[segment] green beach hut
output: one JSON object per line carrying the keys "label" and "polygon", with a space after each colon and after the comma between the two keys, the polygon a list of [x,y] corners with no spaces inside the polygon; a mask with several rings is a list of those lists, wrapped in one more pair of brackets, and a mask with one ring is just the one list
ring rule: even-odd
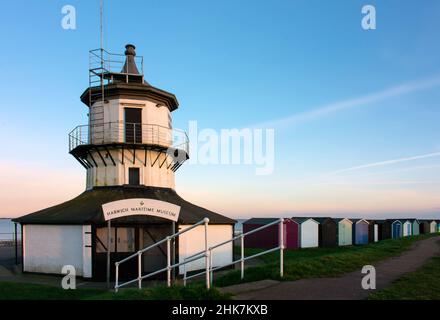
{"label": "green beach hut", "polygon": [[342,218],[338,219],[334,219],[337,221],[338,225],[338,244],[339,246],[343,246],[352,245],[352,234],[353,222],[350,220],[346,218]]}
{"label": "green beach hut", "polygon": [[420,233],[420,229],[419,224],[420,224],[418,219],[412,219],[410,220],[412,223],[412,235],[419,235]]}

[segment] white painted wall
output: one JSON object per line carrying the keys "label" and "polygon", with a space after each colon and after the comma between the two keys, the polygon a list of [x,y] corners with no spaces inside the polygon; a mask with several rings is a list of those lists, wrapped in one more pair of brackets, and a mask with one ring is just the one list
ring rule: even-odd
{"label": "white painted wall", "polygon": [[61,274],[62,267],[66,265],[72,265],[75,267],[77,276],[91,277],[91,251],[85,250],[84,245],[90,244],[91,238],[84,234],[84,231],[89,230],[89,227],[78,225],[23,225],[24,256],[24,271],[31,272]]}
{"label": "white painted wall", "polygon": [[319,224],[314,220],[310,219],[300,224],[301,240],[301,248],[319,247]]}
{"label": "white painted wall", "polygon": [[[128,174],[129,168],[139,168],[140,174],[140,185],[151,186],[175,189],[175,176],[174,172],[167,168],[167,161],[160,167],[165,158],[165,154],[160,154],[158,160],[154,163],[158,153],[154,151],[137,150],[135,156],[135,162],[133,165],[133,150],[124,150],[124,163],[122,163],[122,152],[114,149],[111,153],[116,163],[116,167],[112,164],[110,158],[106,159],[108,165],[104,166],[98,154],[93,151],[92,154],[99,167],[87,168],[87,189],[91,189],[95,186],[111,186],[129,184]],[[145,157],[145,151],[147,154],[147,166],[144,165]]]}
{"label": "white painted wall", "polygon": [[437,223],[434,221],[433,220],[430,224],[430,233],[436,233],[437,231]]}
{"label": "white painted wall", "polygon": [[[91,189],[95,186],[111,186],[128,184],[128,169],[132,167],[140,169],[140,185],[170,188],[175,188],[175,179],[174,172],[167,168],[167,162],[164,163],[165,158],[165,154],[161,154],[158,160],[156,160],[158,153],[154,151],[150,151],[136,150],[135,157],[135,162],[133,165],[133,150],[124,150],[124,159],[122,159],[122,150],[114,150],[110,151],[112,158],[116,161],[116,166],[113,165],[109,156],[106,156],[106,152],[100,152],[108,166],[104,166],[100,156],[96,151],[91,151],[92,157],[99,166],[87,170],[87,189]],[[143,141],[150,141],[160,133],[161,140],[166,140],[170,139],[169,142],[160,141],[162,145],[167,146],[171,145],[172,141],[172,129],[168,129],[170,124],[169,121],[171,114],[169,110],[166,106],[157,106],[156,102],[144,100],[122,99],[111,99],[102,109],[101,102],[94,103],[90,111],[90,124],[102,124],[102,129],[97,128],[95,133],[91,134],[92,142],[102,143],[102,137],[108,137],[108,142],[120,142],[124,141],[124,136],[125,108],[138,108],[142,109],[142,123],[162,126],[159,132],[149,133],[148,129],[143,130]],[[88,159],[92,164],[93,161],[90,156]],[[100,118],[103,109],[103,119]],[[101,130],[106,130],[104,135]],[[113,126],[111,130],[109,126]]]}
{"label": "white painted wall", "polygon": [[[205,234],[204,225],[197,227],[190,231],[181,235],[179,238],[179,262],[183,262],[185,257],[188,257],[203,250],[205,245]],[[208,225],[208,245],[212,246],[233,238],[233,225]],[[233,244],[231,242],[214,250],[213,251],[213,266],[222,266],[231,263],[233,258]],[[205,268],[205,261],[203,258],[192,262],[186,265],[187,271],[199,270]],[[179,225],[179,231],[191,226],[189,225]],[[179,274],[183,274],[184,270],[184,266],[179,266]]]}

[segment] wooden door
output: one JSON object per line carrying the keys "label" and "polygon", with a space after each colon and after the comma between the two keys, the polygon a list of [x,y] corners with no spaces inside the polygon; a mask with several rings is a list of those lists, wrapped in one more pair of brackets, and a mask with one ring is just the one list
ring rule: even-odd
{"label": "wooden door", "polygon": [[125,108],[125,139],[126,143],[142,143],[142,109],[138,108]]}
{"label": "wooden door", "polygon": [[[110,246],[111,256],[111,270],[110,274],[112,282],[115,278],[115,262],[119,261],[131,255],[138,249],[136,245],[137,241],[137,232],[136,228],[112,227],[111,230]],[[108,229],[106,227],[96,228],[95,240],[94,273],[94,280],[104,281],[106,279],[107,269],[107,233]],[[132,259],[120,265],[119,274],[119,280],[130,280],[137,277],[137,259]]]}

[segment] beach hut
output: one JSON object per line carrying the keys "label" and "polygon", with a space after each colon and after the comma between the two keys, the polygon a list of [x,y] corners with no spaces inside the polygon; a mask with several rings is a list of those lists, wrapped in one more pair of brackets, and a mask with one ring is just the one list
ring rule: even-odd
{"label": "beach hut", "polygon": [[339,246],[343,246],[352,245],[353,243],[352,234],[353,222],[350,220],[346,218],[341,218],[343,219],[337,219],[336,221],[338,222],[337,226],[338,234],[338,244]]}
{"label": "beach hut", "polygon": [[312,218],[302,218],[294,217],[293,220],[299,224],[299,230],[300,248],[310,248],[319,246],[319,222]]}
{"label": "beach hut", "polygon": [[[244,246],[247,248],[274,248],[279,246],[279,224],[275,224],[273,225],[244,237]],[[285,219],[284,226],[284,244],[286,249],[298,249],[299,245],[299,227],[297,222],[290,219]],[[276,221],[279,218],[253,218],[243,222],[243,233],[246,233]]]}
{"label": "beach hut", "polygon": [[353,240],[354,244],[359,245],[368,244],[369,238],[369,224],[367,220],[363,219],[353,219],[354,226],[353,231]]}
{"label": "beach hut", "polygon": [[327,218],[312,218],[315,220],[320,223],[319,224],[319,246],[322,247],[335,247],[338,245],[337,232],[337,223],[334,219],[326,217]]}
{"label": "beach hut", "polygon": [[288,218],[284,220],[284,245],[286,249],[298,249],[299,247],[299,224],[295,221],[289,218]]}
{"label": "beach hut", "polygon": [[436,233],[438,229],[437,224],[438,223],[434,220],[433,219],[430,223],[430,233]]}
{"label": "beach hut", "polygon": [[440,220],[437,220],[437,232],[439,232],[440,234]]}
{"label": "beach hut", "polygon": [[392,238],[394,239],[402,237],[403,232],[402,231],[402,222],[399,220],[392,220],[392,229],[391,227],[392,234]]}
{"label": "beach hut", "polygon": [[430,232],[430,223],[426,220],[419,220],[419,226],[420,234],[425,234]]}
{"label": "beach hut", "polygon": [[403,237],[411,236],[413,232],[412,231],[412,223],[411,221],[407,219],[408,220],[401,220],[405,222],[403,222]]}
{"label": "beach hut", "polygon": [[412,223],[412,235],[419,235],[420,233],[419,220],[417,219],[410,219],[410,220]]}
{"label": "beach hut", "polygon": [[370,243],[379,241],[379,224],[374,220],[368,220],[369,224],[369,241]]}
{"label": "beach hut", "polygon": [[374,221],[378,224],[379,234],[379,241],[382,240],[390,239],[391,237],[391,221],[387,220],[376,220]]}

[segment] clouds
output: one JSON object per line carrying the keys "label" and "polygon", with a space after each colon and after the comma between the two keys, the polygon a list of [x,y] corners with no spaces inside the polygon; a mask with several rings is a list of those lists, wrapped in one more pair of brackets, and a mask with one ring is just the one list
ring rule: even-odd
{"label": "clouds", "polygon": [[435,157],[440,157],[440,152],[434,152],[436,153],[432,153],[414,156],[394,159],[383,161],[370,163],[352,167],[339,170],[333,172],[328,175],[336,175],[342,173],[354,171],[371,168],[384,166],[402,163],[412,161],[430,158]]}
{"label": "clouds", "polygon": [[327,104],[302,113],[296,114],[283,118],[267,122],[254,125],[251,127],[264,128],[270,128],[281,129],[293,126],[300,123],[316,119],[335,113],[350,109],[352,108],[365,106],[388,99],[437,87],[440,87],[440,75],[428,78],[420,79],[416,81],[405,83],[387,88],[383,90],[368,94],[358,97]]}

